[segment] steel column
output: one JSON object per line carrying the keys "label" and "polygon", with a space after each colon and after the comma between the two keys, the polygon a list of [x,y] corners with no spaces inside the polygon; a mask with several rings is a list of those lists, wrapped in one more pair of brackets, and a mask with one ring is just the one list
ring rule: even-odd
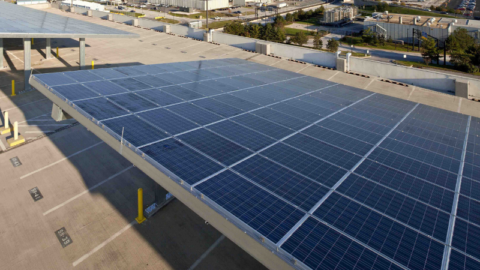
{"label": "steel column", "polygon": [[52,39],[48,38],[46,40],[46,59],[50,59],[51,57],[51,40]]}
{"label": "steel column", "polygon": [[31,38],[24,38],[23,42],[24,44],[24,90],[26,90],[30,88],[29,82],[29,78],[31,74]]}
{"label": "steel column", "polygon": [[80,69],[85,69],[85,38],[80,38],[79,41],[80,42],[79,47],[79,59]]}

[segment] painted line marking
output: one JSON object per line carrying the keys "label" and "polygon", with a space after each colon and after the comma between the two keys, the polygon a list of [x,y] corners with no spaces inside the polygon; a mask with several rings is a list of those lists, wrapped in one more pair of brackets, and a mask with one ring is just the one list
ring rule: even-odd
{"label": "painted line marking", "polygon": [[367,89],[375,80],[376,79],[372,79],[364,88],[365,89]]}
{"label": "painted line marking", "polygon": [[57,164],[68,159],[81,153],[90,149],[103,143],[103,141],[97,143],[82,150],[76,152],[70,155],[55,162],[38,169],[32,172],[27,174],[20,177],[20,179],[23,179],[34,174]]}
{"label": "painted line marking", "polygon": [[31,125],[17,125],[20,127],[34,127],[49,126],[65,126],[70,124],[33,124]]}
{"label": "painted line marking", "polygon": [[457,107],[457,112],[460,113],[461,107],[462,102],[463,98],[459,98],[458,109]]}
{"label": "painted line marking", "polygon": [[21,107],[32,104],[42,101],[49,100],[48,98],[43,98],[45,99],[42,99],[35,101],[19,105],[19,106],[14,107],[7,109],[6,109],[3,111],[7,111],[20,108]]}
{"label": "painted line marking", "polygon": [[66,201],[58,205],[43,213],[44,217],[45,216],[54,211],[58,209],[75,200],[85,194],[86,194],[91,191],[106,183],[119,175],[129,170],[135,166],[132,165],[111,176],[97,184],[86,190],[80,193]]}
{"label": "painted line marking", "polygon": [[52,133],[56,131],[54,130],[50,130],[46,131],[25,131],[24,133],[28,134],[31,133]]}
{"label": "painted line marking", "polygon": [[6,148],[1,139],[0,140],[0,148],[1,148],[3,152],[4,150],[5,152]]}
{"label": "painted line marking", "polygon": [[416,89],[416,88],[414,85],[413,87],[407,98],[407,100],[410,100],[410,98],[413,93]]}
{"label": "painted line marking", "polygon": [[[42,117],[49,114],[50,113],[46,113],[35,117],[24,120],[25,121],[18,122],[19,124],[22,123],[32,120]],[[48,120],[52,120],[54,119],[50,119]],[[41,120],[37,120],[35,121],[39,121]]]}
{"label": "painted line marking", "polygon": [[188,270],[192,270],[196,268],[201,262],[202,260],[206,258],[211,251],[224,239],[225,239],[225,236],[223,235],[217,239],[215,243],[210,246],[208,250],[203,253],[200,257]]}
{"label": "painted line marking", "polygon": [[326,80],[330,80],[338,74],[340,73],[338,71],[329,78]]}
{"label": "painted line marking", "polygon": [[77,266],[79,264],[95,253],[101,249],[131,227],[136,223],[136,220],[133,220],[133,221],[118,232],[116,233],[105,241],[83,256],[74,262],[72,263],[73,267]]}

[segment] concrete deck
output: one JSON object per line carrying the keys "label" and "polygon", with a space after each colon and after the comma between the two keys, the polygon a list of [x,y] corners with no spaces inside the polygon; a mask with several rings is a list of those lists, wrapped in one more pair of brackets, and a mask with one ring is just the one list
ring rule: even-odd
{"label": "concrete deck", "polygon": [[[75,120],[57,123],[50,118],[52,103],[36,90],[10,97],[10,81],[23,74],[23,55],[20,41],[8,41],[6,45],[6,58],[9,68],[0,71],[0,111],[9,111],[11,123],[18,120],[21,134],[27,139],[27,144],[13,149],[6,149],[6,140],[11,134],[0,136],[0,144],[5,150],[0,152],[0,269],[188,269],[194,265],[198,269],[265,269],[260,263],[221,234],[179,201],[174,201],[152,218],[140,225],[133,222],[136,216],[136,192],[141,186],[145,191],[145,203],[153,200],[152,188],[155,182],[81,125],[75,124]],[[219,46],[83,16],[65,13],[51,9],[47,11],[120,29],[135,30],[142,38],[130,40],[87,39],[87,63],[95,60],[95,68],[137,64],[147,64],[233,57],[237,57],[352,86],[433,106],[480,117],[480,103],[415,87],[406,87],[379,81],[379,78],[366,78],[247,52],[239,49],[223,45]],[[60,58],[42,60],[45,46],[42,40],[36,40],[32,52],[33,71],[43,73],[78,69],[78,39],[52,40],[52,50],[59,46]],[[73,243],[63,248],[54,232],[65,227]],[[44,197],[35,202],[28,191],[36,187]],[[15,168],[10,160],[17,156],[22,164]]]}

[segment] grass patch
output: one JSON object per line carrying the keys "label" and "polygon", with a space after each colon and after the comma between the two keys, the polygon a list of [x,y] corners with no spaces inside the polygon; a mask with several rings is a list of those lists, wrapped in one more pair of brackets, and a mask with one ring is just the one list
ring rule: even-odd
{"label": "grass patch", "polygon": [[459,70],[454,66],[448,65],[444,65],[432,64],[426,65],[425,63],[412,61],[404,61],[396,60],[395,63],[398,64],[406,66],[412,66],[415,68],[426,68],[440,70],[446,71],[450,71],[467,74],[480,76],[480,72],[473,73],[469,73],[461,70]]}
{"label": "grass patch", "polygon": [[311,17],[311,18],[300,21],[295,21],[295,23],[297,23],[307,25],[320,25],[320,22],[319,24],[321,17],[322,16],[318,16],[316,17]]}
{"label": "grass patch", "polygon": [[365,47],[375,49],[379,49],[397,51],[408,52],[412,51],[411,46],[412,45],[403,45],[392,43],[387,42],[382,46],[378,44],[376,45],[371,45],[363,42],[363,41],[361,37],[344,37],[339,41],[343,44],[349,45],[353,44],[355,46]]}
{"label": "grass patch", "polygon": [[[366,57],[364,53],[355,52],[351,52],[352,54],[352,56],[357,57]],[[347,53],[350,53],[350,51],[341,51],[340,55],[345,56],[346,56]]]}
{"label": "grass patch", "polygon": [[[210,21],[209,19],[209,28],[212,29],[216,29],[223,28],[226,24],[234,22],[234,20],[216,21]],[[204,29],[206,28],[206,24],[203,24],[202,27],[202,29]]]}
{"label": "grass patch", "polygon": [[124,15],[129,16],[133,16],[138,18],[140,17],[144,17],[145,15],[146,14],[132,12],[112,10],[111,9],[110,13]]}
{"label": "grass patch", "polygon": [[180,23],[180,21],[172,19],[164,18],[160,19],[157,19],[157,21],[158,21],[171,24],[176,24]]}
{"label": "grass patch", "polygon": [[[425,11],[421,10],[411,9],[403,7],[399,7],[389,6],[388,9],[389,13],[403,14],[412,15],[426,16],[439,17],[455,18],[454,16]],[[363,9],[359,10],[360,12],[370,14],[374,11],[374,6],[367,6]]]}
{"label": "grass patch", "polygon": [[291,35],[291,36],[295,35],[295,34],[300,32],[304,32],[306,35],[311,36],[315,35],[315,32],[313,31],[298,29],[289,28],[285,28],[285,31],[286,35]]}

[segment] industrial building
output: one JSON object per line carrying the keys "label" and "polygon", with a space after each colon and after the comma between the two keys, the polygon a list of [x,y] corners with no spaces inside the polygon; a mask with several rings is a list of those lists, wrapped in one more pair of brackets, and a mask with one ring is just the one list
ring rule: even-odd
{"label": "industrial building", "polygon": [[480,22],[475,20],[447,18],[439,17],[419,16],[399,14],[379,13],[374,13],[372,17],[366,17],[364,24],[364,29],[370,28],[373,29],[381,29],[382,33],[381,33],[394,40],[401,40],[408,43],[412,43],[412,35],[414,29],[421,31],[425,36],[428,35],[437,39],[442,42],[454,31],[459,28],[465,28],[471,36],[477,39],[479,38]]}
{"label": "industrial building", "polygon": [[341,24],[352,20],[356,16],[358,12],[358,8],[354,6],[350,7],[345,7],[337,8],[326,10],[324,15],[322,19],[321,18],[321,23],[326,24]]}
{"label": "industrial building", "polygon": [[[207,0],[203,1],[204,0],[148,0],[148,3],[153,4],[162,4],[172,6],[174,6],[192,8],[204,11],[207,10]],[[230,0],[211,0],[209,1],[208,2],[208,10],[211,10],[223,8],[227,8],[230,6],[229,1]]]}

